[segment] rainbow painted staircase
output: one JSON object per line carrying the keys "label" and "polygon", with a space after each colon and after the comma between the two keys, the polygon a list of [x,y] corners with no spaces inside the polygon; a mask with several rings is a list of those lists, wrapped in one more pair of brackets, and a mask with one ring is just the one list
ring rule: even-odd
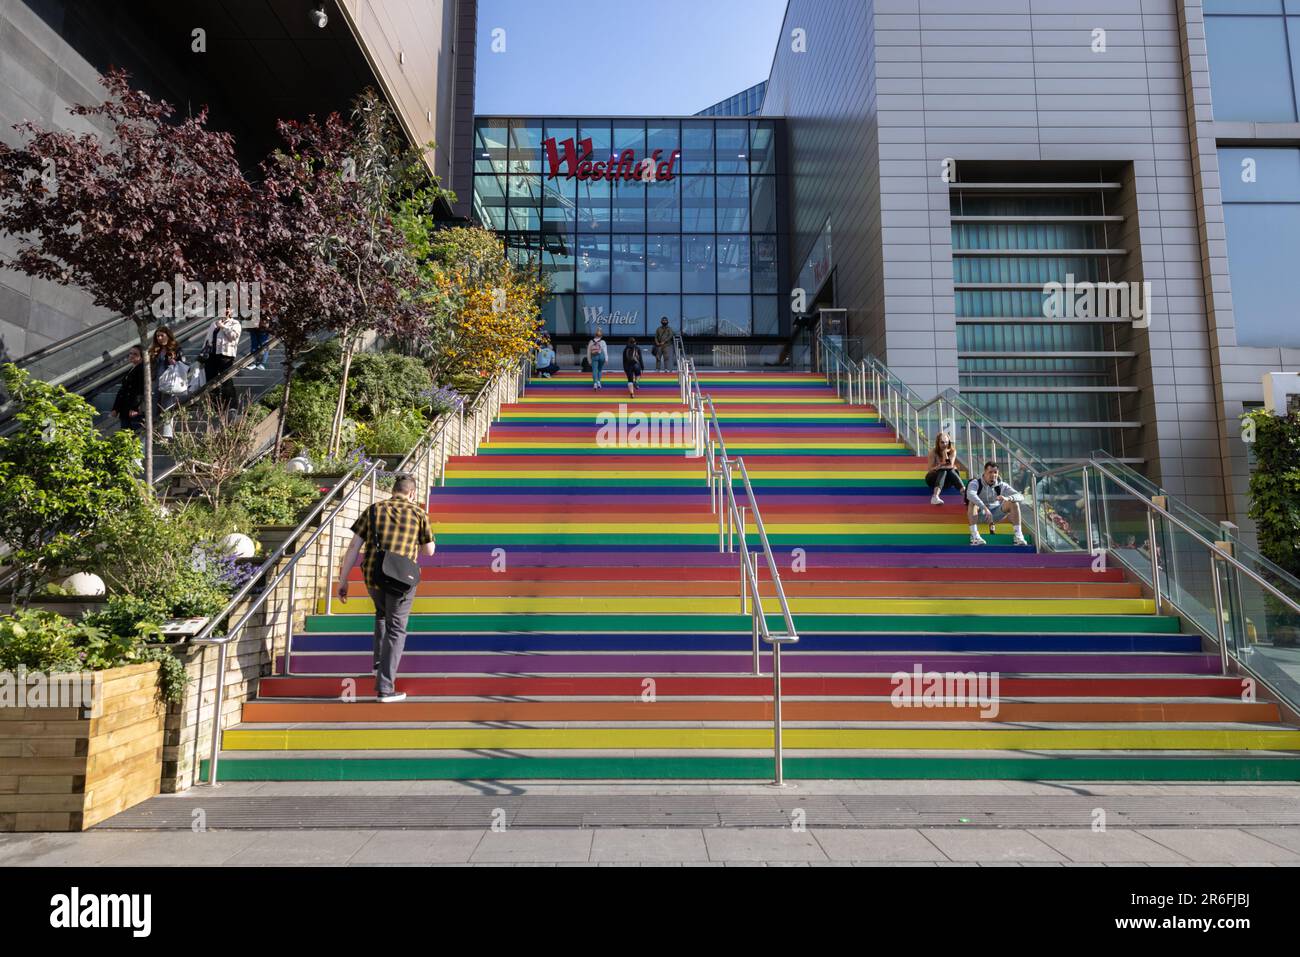
{"label": "rainbow painted staircase", "polygon": [[[751,621],[740,609],[738,555],[721,553],[702,460],[689,457],[676,376],[650,375],[633,402],[613,375],[599,394],[586,379],[570,375],[531,383],[525,399],[507,407],[477,456],[456,458],[429,503],[440,550],[426,564],[398,686],[411,696],[401,704],[377,704],[370,672],[370,604],[365,598],[312,617],[294,643],[289,676],[263,677],[238,726],[223,733],[222,780],[525,779],[770,779],[773,773],[770,659],[764,647],[762,676],[752,674]],[[802,640],[784,655],[785,774],[790,778],[1004,778],[1066,780],[1300,780],[1300,731],[1282,723],[1276,704],[1241,701],[1241,681],[1218,675],[1219,663],[1115,569],[1094,573],[1087,559],[1013,546],[1008,526],[972,550],[961,504],[929,505],[923,468],[872,411],[844,404],[821,378],[796,374],[722,373],[702,376],[702,389],[713,397],[731,455],[744,455],[793,611]],[[926,706],[923,676],[908,701],[895,702],[895,674],[996,674],[999,705]],[[765,612],[778,624],[768,579]]]}

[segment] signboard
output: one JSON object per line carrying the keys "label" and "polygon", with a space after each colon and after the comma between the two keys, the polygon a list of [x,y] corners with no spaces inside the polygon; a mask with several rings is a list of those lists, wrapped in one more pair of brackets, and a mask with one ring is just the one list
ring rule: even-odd
{"label": "signboard", "polygon": [[627,149],[604,160],[592,161],[592,138],[577,140],[570,138],[558,142],[551,136],[543,141],[548,170],[547,180],[562,176],[567,179],[589,180],[658,182],[671,180],[675,177],[674,168],[681,154],[681,150],[673,150],[667,159],[662,158],[663,149],[655,149],[649,157],[636,160],[634,150]]}

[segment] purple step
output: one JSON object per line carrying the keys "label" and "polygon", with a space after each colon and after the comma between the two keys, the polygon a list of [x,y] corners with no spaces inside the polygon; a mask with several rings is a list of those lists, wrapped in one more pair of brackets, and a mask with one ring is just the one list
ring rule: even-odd
{"label": "purple step", "polygon": [[[918,662],[927,670],[952,671],[994,671],[1004,674],[1219,674],[1218,656],[1205,654],[985,654],[951,655],[918,653],[873,655],[805,654],[796,651],[783,653],[783,672],[799,674],[818,673],[889,673],[911,670]],[[622,673],[649,674],[691,673],[746,674],[750,668],[749,654],[493,654],[436,654],[413,652],[402,656],[401,674],[488,674],[511,673],[546,674]],[[372,662],[368,654],[293,654],[293,674],[371,674]],[[770,668],[770,656],[764,653],[763,669]]]}

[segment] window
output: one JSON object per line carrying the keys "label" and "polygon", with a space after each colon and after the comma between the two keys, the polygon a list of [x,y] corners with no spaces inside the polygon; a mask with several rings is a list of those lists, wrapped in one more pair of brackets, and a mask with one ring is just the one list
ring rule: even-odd
{"label": "window", "polygon": [[682,290],[688,293],[712,293],[716,290],[715,275],[715,259],[714,236],[683,236],[682,241]]}
{"label": "window", "polygon": [[[1238,344],[1263,347],[1300,346],[1300,324],[1295,321],[1294,306],[1300,299],[1300,270],[1295,269],[1295,250],[1300,247],[1300,149],[1250,148],[1220,148],[1220,164],[1233,305]],[[1253,182],[1243,181],[1243,175],[1249,179],[1253,164]]]}
{"label": "window", "polygon": [[[1281,3],[1248,1],[1243,3],[1207,5],[1206,38],[1211,78],[1214,119],[1221,121],[1291,122],[1296,120],[1296,91],[1293,72],[1300,50],[1300,17],[1281,17]],[[1236,15],[1208,15],[1215,11],[1229,11]]]}

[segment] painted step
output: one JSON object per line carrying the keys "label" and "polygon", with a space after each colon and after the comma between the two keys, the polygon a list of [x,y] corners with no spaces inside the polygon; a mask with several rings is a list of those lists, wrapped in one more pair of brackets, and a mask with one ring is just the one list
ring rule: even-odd
{"label": "painted step", "polygon": [[[223,754],[218,778],[222,781],[509,780],[624,780],[771,781],[774,766],[770,757],[678,756],[656,757],[376,757],[266,756],[255,751]],[[1144,781],[1218,781],[1263,782],[1300,780],[1300,760],[1287,756],[1223,754],[1204,756],[1086,754],[1072,751],[1067,757],[1049,754],[1026,756],[833,757],[785,757],[784,775],[791,780],[919,780]],[[206,781],[210,771],[207,759],[202,760],[201,774]]]}
{"label": "painted step", "polygon": [[[699,750],[703,749],[762,750],[772,747],[772,728],[700,727],[371,728],[330,727],[265,729],[239,727],[223,732],[223,751],[258,750],[539,750]],[[1133,728],[916,728],[828,728],[786,727],[783,744],[787,750],[949,750],[1074,751],[1078,750],[1225,751],[1257,750],[1300,753],[1300,730],[1232,725],[1207,728],[1183,728],[1175,726],[1145,726]]]}
{"label": "painted step", "polygon": [[[858,565],[854,566],[810,567],[782,579],[786,589],[800,582],[843,584],[912,583],[1005,583],[1062,585],[1103,584],[1128,585],[1120,568],[1110,568],[1095,573],[1083,568],[1038,568],[990,566],[966,570],[959,574],[945,568],[929,567],[887,567]],[[610,564],[545,566],[512,562],[501,568],[487,563],[459,566],[444,564],[430,573],[436,582],[570,582],[583,583],[654,582],[733,583],[737,580],[736,564],[733,560],[725,567],[648,564],[620,566]],[[766,563],[759,567],[760,583],[771,583]],[[354,567],[351,579],[362,580],[362,570]]]}
{"label": "painted step", "polygon": [[[901,671],[910,672],[918,664],[928,671],[997,672],[1001,674],[1218,675],[1222,666],[1216,654],[1115,653],[1039,653],[1029,654],[975,653],[957,654],[917,653],[829,654],[791,653],[782,657],[785,674],[891,674]],[[690,675],[741,675],[751,672],[750,653],[648,653],[636,655],[633,665],[626,655],[593,653],[446,653],[412,652],[403,656],[398,673],[404,676],[507,673],[541,675],[627,674],[630,668],[643,675],[683,674]],[[371,653],[294,653],[290,671],[297,675],[330,675],[353,676],[374,674]],[[760,667],[770,672],[771,654],[761,654]],[[282,660],[277,662],[277,672],[284,673]]]}
{"label": "painted step", "polygon": [[[772,722],[774,710],[770,701],[706,700],[679,701],[658,696],[652,703],[637,697],[630,700],[572,701],[408,701],[395,703],[327,701],[313,702],[253,701],[243,704],[243,724],[365,723],[578,722]],[[896,704],[889,697],[866,700],[807,700],[785,695],[781,711],[785,722],[914,722],[919,719],[987,723],[1146,723],[1203,722],[1276,723],[1280,716],[1276,704],[1217,701],[1138,702],[1134,701],[1008,701],[1004,693],[994,708],[958,706],[925,707],[919,698],[909,706]]]}
{"label": "painted step", "polygon": [[[1028,677],[1002,676],[999,689],[1003,695],[1041,698],[1134,697],[1170,700],[1187,697],[1241,699],[1242,680],[1229,676],[1198,677],[1137,675],[1130,677],[1081,676],[1077,677],[1032,676]],[[442,697],[503,696],[539,698],[558,696],[594,696],[640,698],[646,689],[646,675],[606,676],[507,676],[486,674],[460,677],[405,677],[398,680],[398,689],[414,697]],[[662,697],[718,697],[740,696],[763,697],[772,693],[770,676],[734,675],[698,676],[654,675],[656,694]],[[373,676],[349,678],[267,676],[259,680],[257,694],[269,698],[309,698],[338,699],[346,689],[361,697],[373,697],[376,689]],[[783,678],[783,692],[792,696],[887,696],[897,687],[890,675],[844,677],[815,675]],[[351,681],[345,690],[341,681]]]}
{"label": "painted step", "polygon": [[[785,654],[800,655],[821,652],[1008,652],[1027,653],[1134,652],[1197,653],[1202,649],[1198,636],[1178,634],[1073,634],[1017,635],[899,634],[895,635],[809,634]],[[532,652],[536,651],[627,652],[639,655],[655,652],[743,652],[752,650],[752,635],[631,633],[475,634],[430,634],[411,632],[406,641],[406,652]],[[363,652],[372,647],[372,634],[367,632],[309,633],[294,636],[294,652]]]}
{"label": "painted step", "polygon": [[[1076,614],[1050,615],[963,615],[942,613],[931,615],[798,615],[794,621],[801,635],[820,632],[874,634],[926,633],[943,634],[1074,634],[1083,629],[1094,634],[1179,634],[1179,620],[1167,616],[1145,615],[1095,615],[1087,618]],[[738,614],[641,614],[631,623],[625,615],[577,614],[438,614],[412,613],[407,629],[412,633],[519,633],[546,634],[588,632],[605,633],[634,628],[636,633],[672,634],[718,632],[749,635],[752,627],[751,616]],[[336,607],[349,613],[308,616],[306,623],[308,633],[339,632],[372,633],[374,614],[352,613],[363,600],[352,599]],[[784,621],[769,613],[767,622],[773,633],[779,632]]]}

